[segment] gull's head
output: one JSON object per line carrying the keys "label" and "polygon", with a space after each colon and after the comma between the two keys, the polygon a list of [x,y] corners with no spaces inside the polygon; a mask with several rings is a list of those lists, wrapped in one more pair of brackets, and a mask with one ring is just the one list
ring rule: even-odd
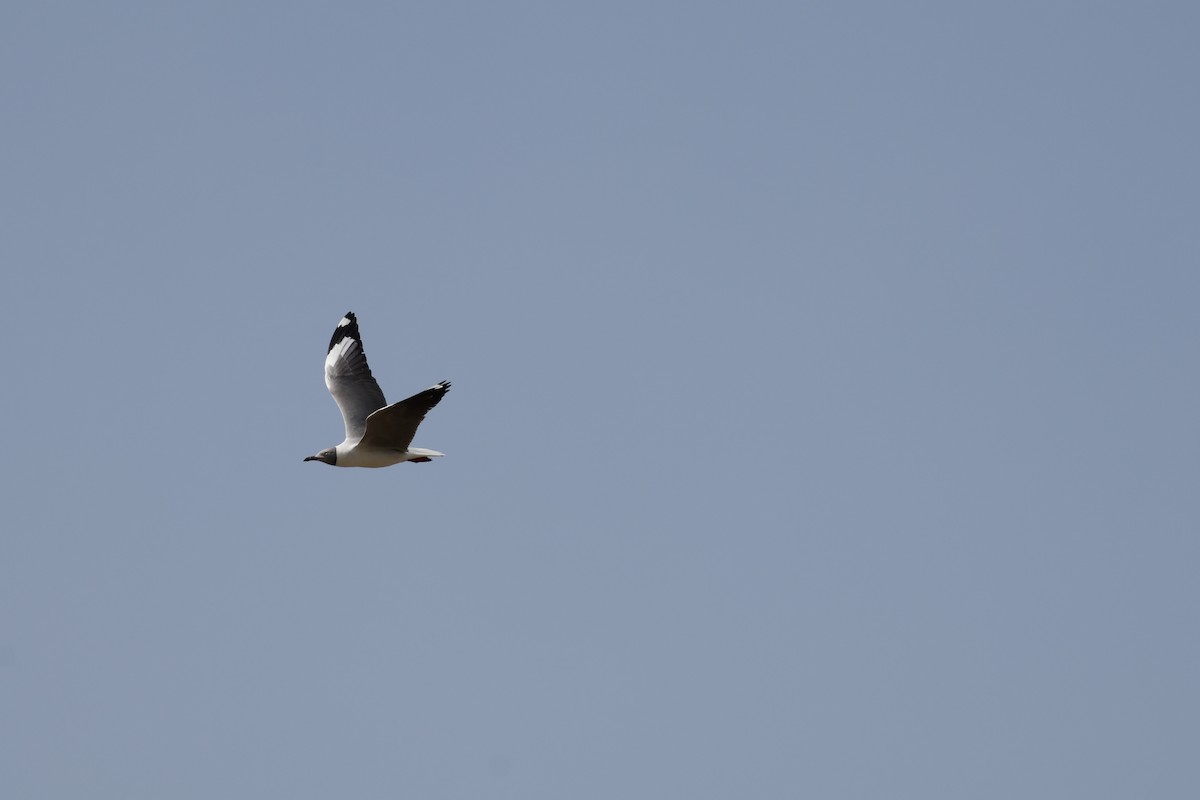
{"label": "gull's head", "polygon": [[336,448],[327,448],[314,455],[305,458],[304,461],[319,461],[331,465],[336,465],[337,457]]}

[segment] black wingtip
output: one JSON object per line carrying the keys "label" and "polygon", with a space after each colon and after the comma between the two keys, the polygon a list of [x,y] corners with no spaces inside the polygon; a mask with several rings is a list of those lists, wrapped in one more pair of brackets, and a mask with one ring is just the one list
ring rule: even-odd
{"label": "black wingtip", "polygon": [[347,312],[339,322],[335,329],[331,338],[327,349],[327,353],[333,349],[339,342],[346,338],[350,338],[358,341],[361,347],[361,336],[359,332],[356,316],[353,312]]}

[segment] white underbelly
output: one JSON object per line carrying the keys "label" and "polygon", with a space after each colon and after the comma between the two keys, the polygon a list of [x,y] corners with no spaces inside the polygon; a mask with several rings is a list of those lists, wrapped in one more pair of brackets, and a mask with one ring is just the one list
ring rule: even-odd
{"label": "white underbelly", "polygon": [[412,457],[410,453],[384,449],[371,449],[353,448],[344,453],[338,452],[338,466],[376,468],[390,466],[408,460]]}

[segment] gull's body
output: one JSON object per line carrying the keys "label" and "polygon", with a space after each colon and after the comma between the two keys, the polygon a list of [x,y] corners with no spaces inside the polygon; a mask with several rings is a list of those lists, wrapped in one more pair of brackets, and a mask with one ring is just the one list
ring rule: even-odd
{"label": "gull's body", "polygon": [[368,366],[354,313],[349,311],[340,321],[331,339],[325,362],[325,378],[327,386],[342,413],[345,426],[345,438],[342,443],[305,458],[341,467],[383,467],[407,461],[427,462],[444,454],[437,451],[409,446],[417,429],[429,410],[438,403],[450,388],[449,381],[443,381],[407,399],[388,405]]}

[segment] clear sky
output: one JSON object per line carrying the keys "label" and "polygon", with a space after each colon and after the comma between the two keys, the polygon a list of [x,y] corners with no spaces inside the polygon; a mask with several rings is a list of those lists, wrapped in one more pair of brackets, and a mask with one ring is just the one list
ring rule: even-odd
{"label": "clear sky", "polygon": [[[0,324],[6,348],[0,475],[0,793],[6,798],[582,798],[1192,798],[1200,796],[1200,378],[1198,5],[1184,2],[639,3],[8,3],[0,13]],[[333,325],[355,310],[373,368],[390,401],[448,377],[455,385],[413,442],[448,454],[434,463],[350,471],[301,460],[343,437],[320,370]]]}

